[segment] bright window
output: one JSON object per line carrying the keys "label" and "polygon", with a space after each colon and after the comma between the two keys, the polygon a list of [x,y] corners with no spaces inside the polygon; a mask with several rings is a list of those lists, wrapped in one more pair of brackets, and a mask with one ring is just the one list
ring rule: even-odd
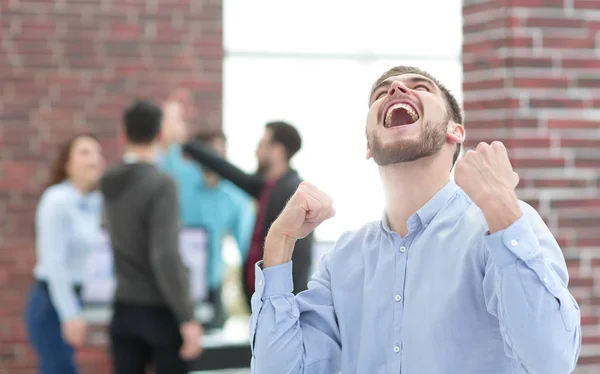
{"label": "bright window", "polygon": [[395,65],[413,65],[426,69],[451,89],[461,102],[462,71],[459,56],[462,39],[460,1],[423,0],[419,2],[374,1],[355,3],[332,1],[307,1],[301,2],[261,1],[246,2],[229,0],[225,2],[225,40],[227,55],[224,66],[224,129],[228,136],[228,153],[231,160],[250,172],[257,166],[254,153],[267,121],[281,119],[296,125],[303,138],[303,149],[295,158],[293,165],[303,177],[332,195],[336,201],[337,217],[319,228],[316,234],[320,240],[334,240],[344,231],[357,228],[366,222],[380,217],[384,204],[376,165],[365,160],[366,144],[364,130],[370,85],[382,72]]}

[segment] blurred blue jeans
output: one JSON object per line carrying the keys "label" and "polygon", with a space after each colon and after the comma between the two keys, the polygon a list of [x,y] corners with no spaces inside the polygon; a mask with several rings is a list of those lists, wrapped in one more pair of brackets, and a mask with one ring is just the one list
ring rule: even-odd
{"label": "blurred blue jeans", "polygon": [[73,348],[63,340],[59,318],[55,308],[51,301],[47,286],[44,282],[36,281],[30,292],[29,299],[25,311],[25,322],[29,341],[35,350],[38,356],[38,360],[39,374],[77,374],[76,362]]}

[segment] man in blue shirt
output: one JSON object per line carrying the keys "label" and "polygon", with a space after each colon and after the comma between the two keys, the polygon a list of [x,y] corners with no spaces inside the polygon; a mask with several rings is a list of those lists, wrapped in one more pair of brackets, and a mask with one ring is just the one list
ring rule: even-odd
{"label": "man in blue shirt", "polygon": [[[219,178],[216,174],[204,170],[196,163],[184,157],[180,145],[175,136],[164,139],[170,142],[160,162],[161,167],[174,178],[178,186],[180,213],[183,225],[187,227],[200,227],[207,231],[208,241],[207,272],[208,282],[208,299],[213,309],[213,317],[209,323],[205,324],[206,329],[221,328],[226,320],[226,315],[221,293],[225,270],[222,253],[223,240],[226,234],[231,234],[235,239],[242,258],[245,258],[249,246],[255,218],[254,210],[250,197],[230,182]],[[225,157],[226,151],[225,135],[220,131],[200,133],[195,138],[203,142],[220,155]],[[179,103],[171,102],[164,106],[166,134],[176,134],[170,127],[182,126],[181,109],[176,107]]]}
{"label": "man in blue shirt", "polygon": [[577,303],[567,289],[568,273],[560,248],[541,218],[532,207],[517,199],[514,189],[519,182],[502,143],[481,144],[456,163],[455,180],[450,180],[449,173],[458,156],[465,134],[459,105],[447,89],[428,73],[413,67],[395,67],[383,74],[375,83],[371,92],[366,129],[368,145],[367,158],[377,162],[386,197],[386,209],[382,220],[367,224],[361,229],[343,234],[332,250],[324,256],[306,291],[293,297],[290,260],[295,241],[335,214],[331,198],[310,184],[302,184],[271,228],[265,243],[264,258],[256,267],[256,291],[252,300],[251,334],[253,374],[285,373],[462,374],[570,373],[576,365],[581,343],[580,314]]}

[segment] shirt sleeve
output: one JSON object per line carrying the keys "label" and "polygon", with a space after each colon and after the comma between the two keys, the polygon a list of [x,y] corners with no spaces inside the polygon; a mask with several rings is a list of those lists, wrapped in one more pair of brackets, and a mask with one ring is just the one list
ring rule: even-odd
{"label": "shirt sleeve", "polygon": [[67,264],[69,233],[68,209],[69,205],[68,197],[57,190],[47,190],[42,197],[38,206],[36,217],[36,244],[39,256],[38,261],[44,264],[44,268],[46,272],[46,281],[48,285],[50,298],[57,311],[60,321],[71,320],[81,314],[81,306],[74,290],[74,286],[70,279]]}
{"label": "shirt sleeve", "polygon": [[258,174],[248,174],[206,146],[201,142],[193,141],[183,145],[183,151],[196,161],[222,177],[230,181],[251,196],[258,199],[264,186],[264,182],[262,176]]}
{"label": "shirt sleeve", "polygon": [[194,309],[190,292],[189,274],[182,261],[179,249],[179,235],[178,200],[175,183],[169,178],[159,189],[152,203],[150,221],[150,259],[156,281],[166,301],[180,324],[194,319]]}
{"label": "shirt sleeve", "polygon": [[487,261],[484,279],[484,291],[488,311],[498,318],[507,356],[517,360],[529,373],[561,374],[571,372],[575,366],[579,355],[581,342],[580,311],[577,303],[568,290],[568,275],[564,258],[558,244],[537,212],[527,204],[522,203],[523,215],[506,229],[484,237],[484,241],[487,251]]}
{"label": "shirt sleeve", "polygon": [[308,289],[295,296],[291,293],[293,289],[292,274],[292,261],[262,270],[259,262],[256,267],[256,291],[252,298],[252,314],[250,324],[250,330],[252,354],[252,373],[261,374],[299,373],[308,374],[325,374],[336,373],[341,370],[341,340],[333,303],[328,262],[329,253],[323,257],[318,270],[308,284]]}

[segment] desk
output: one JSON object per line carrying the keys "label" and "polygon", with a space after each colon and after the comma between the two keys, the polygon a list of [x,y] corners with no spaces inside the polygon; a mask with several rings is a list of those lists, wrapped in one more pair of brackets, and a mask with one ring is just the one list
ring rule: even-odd
{"label": "desk", "polygon": [[[192,365],[192,374],[249,374],[250,356],[248,316],[238,316],[228,320],[223,330],[209,333],[203,337],[205,352]],[[114,290],[114,273],[112,259],[112,250],[107,236],[105,242],[99,249],[94,251],[87,280],[85,284],[84,296],[86,299],[85,318],[91,325],[100,326],[106,326],[110,320],[112,312],[111,307],[112,294]],[[194,231],[182,231],[181,246],[183,261],[192,269],[196,269],[196,274],[191,276],[192,284],[201,285],[196,287],[194,293],[199,300],[204,300],[206,293],[205,269],[206,257],[206,236]],[[312,273],[316,270],[322,255],[332,248],[334,242],[315,242],[313,249],[313,256]],[[199,321],[204,322],[210,320],[211,310],[200,301],[196,310],[196,317]],[[95,344],[107,344],[106,336],[100,336],[95,340]]]}
{"label": "desk", "polygon": [[[116,283],[112,248],[108,232],[104,230],[97,247],[92,250],[87,263],[86,276],[83,286],[83,301],[88,306],[109,306],[112,302]],[[207,278],[206,271],[208,242],[206,231],[198,227],[186,227],[180,231],[180,251],[182,260],[190,272],[190,289],[194,301],[199,303],[207,298]]]}

